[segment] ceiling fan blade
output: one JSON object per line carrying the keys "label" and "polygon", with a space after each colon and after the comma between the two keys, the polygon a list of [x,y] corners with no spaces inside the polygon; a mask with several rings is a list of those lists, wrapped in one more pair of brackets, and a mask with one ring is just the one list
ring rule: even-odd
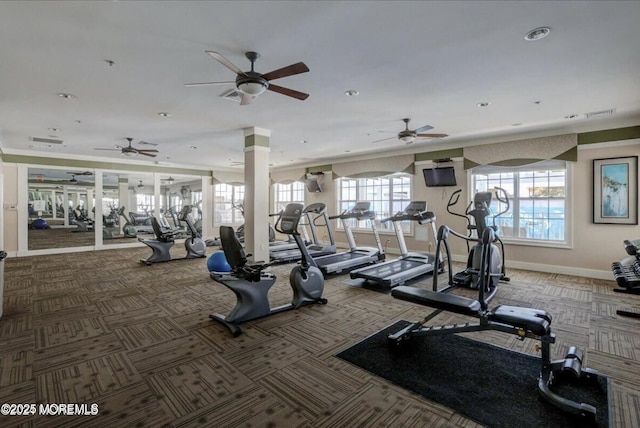
{"label": "ceiling fan blade", "polygon": [[154,149],[137,149],[135,150],[139,153],[158,153],[158,150]]}
{"label": "ceiling fan blade", "polygon": [[246,75],[244,71],[243,71],[224,57],[220,53],[212,51],[204,51],[213,58],[218,61],[226,67],[238,74]]}
{"label": "ceiling fan blade", "polygon": [[283,87],[271,84],[269,84],[268,89],[281,94],[295,98],[301,100],[306,100],[309,96],[309,94],[303,93],[298,91]]}
{"label": "ceiling fan blade", "polygon": [[433,133],[431,134],[417,134],[416,137],[420,137],[435,138],[443,138],[448,136],[448,134],[437,134]]}
{"label": "ceiling fan blade", "polygon": [[251,104],[254,98],[255,97],[247,94],[245,94],[243,92],[241,100],[240,105],[246,105]]}
{"label": "ceiling fan blade", "polygon": [[152,153],[148,153],[143,151],[138,151],[138,154],[150,157],[156,157],[157,155]]}
{"label": "ceiling fan blade", "polygon": [[429,125],[425,125],[425,126],[418,128],[413,132],[419,133],[433,129],[433,127]]}
{"label": "ceiling fan blade", "polygon": [[395,139],[397,138],[395,135],[394,137],[390,137],[378,140],[372,141],[372,145],[374,143],[377,143],[389,140]]}
{"label": "ceiling fan blade", "polygon": [[209,82],[191,83],[187,83],[183,85],[186,87],[205,86],[215,85],[228,84],[235,84],[235,81],[220,81],[218,82]]}
{"label": "ceiling fan blade", "polygon": [[262,77],[268,81],[290,76],[307,72],[310,70],[303,62],[299,62],[294,64],[278,69],[262,75]]}

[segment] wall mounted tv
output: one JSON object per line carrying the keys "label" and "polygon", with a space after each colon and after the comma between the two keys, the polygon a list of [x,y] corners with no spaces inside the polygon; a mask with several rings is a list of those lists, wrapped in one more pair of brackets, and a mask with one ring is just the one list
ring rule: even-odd
{"label": "wall mounted tv", "polygon": [[426,186],[429,187],[456,186],[457,184],[455,175],[455,171],[453,166],[448,166],[450,167],[432,168],[423,169],[423,173],[425,181]]}
{"label": "wall mounted tv", "polygon": [[304,180],[306,181],[306,185],[307,191],[313,193],[322,192],[323,188],[322,184],[319,179],[314,177],[315,178],[311,178]]}

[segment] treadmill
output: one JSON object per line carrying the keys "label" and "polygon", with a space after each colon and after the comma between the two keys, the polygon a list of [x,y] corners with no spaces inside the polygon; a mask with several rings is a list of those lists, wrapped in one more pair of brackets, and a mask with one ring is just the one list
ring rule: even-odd
{"label": "treadmill", "polygon": [[[435,214],[427,210],[426,201],[412,201],[404,210],[382,221],[392,221],[401,253],[399,258],[370,266],[351,271],[350,275],[352,279],[360,278],[368,282],[391,288],[405,283],[410,280],[432,272],[436,269],[435,256],[430,254],[414,252],[409,252],[401,229],[400,222],[405,221],[414,221],[420,224],[430,224],[432,230],[434,243],[436,239]],[[442,265],[442,259],[437,263],[438,267]]]}
{"label": "treadmill", "polygon": [[[306,226],[310,226],[312,242],[306,246],[311,257],[315,259],[317,257],[336,253],[337,249],[334,236],[329,217],[326,211],[326,205],[323,203],[314,203],[305,207],[302,214],[306,215],[307,221]],[[270,250],[270,257],[271,263],[287,263],[300,260],[303,256],[298,248],[278,251],[274,250]],[[322,243],[319,239],[317,229],[317,223],[318,218],[324,218],[324,224],[319,225],[326,227],[328,232],[329,243]]]}
{"label": "treadmill", "polygon": [[[345,211],[339,215],[329,217],[329,219],[341,219],[349,246],[349,251],[314,258],[315,262],[324,274],[339,274],[345,270],[349,270],[354,268],[377,263],[384,260],[385,256],[381,241],[375,222],[375,212],[370,210],[371,202],[358,202],[350,209]],[[349,219],[368,220],[375,237],[377,248],[371,247],[357,247],[355,240],[350,224],[345,220]]]}

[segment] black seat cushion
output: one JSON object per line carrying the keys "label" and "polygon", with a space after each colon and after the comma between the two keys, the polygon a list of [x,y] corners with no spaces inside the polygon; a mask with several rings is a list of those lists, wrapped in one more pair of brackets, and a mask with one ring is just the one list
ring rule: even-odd
{"label": "black seat cushion", "polygon": [[225,256],[233,272],[238,272],[246,265],[247,261],[245,252],[232,227],[226,226],[220,226],[220,239]]}
{"label": "black seat cushion", "polygon": [[151,220],[152,227],[157,239],[162,242],[174,242],[176,233],[169,231],[163,231],[163,230],[158,221],[155,217],[152,217]]}
{"label": "black seat cushion", "polygon": [[398,286],[393,289],[391,293],[394,298],[396,298],[446,311],[472,316],[477,316],[481,308],[480,302],[476,300],[450,294],[436,292],[429,290],[406,286]]}
{"label": "black seat cushion", "polygon": [[539,337],[549,333],[552,319],[551,315],[545,311],[531,308],[519,307],[502,305],[493,310],[488,316],[491,321],[493,321],[521,328],[532,332]]}

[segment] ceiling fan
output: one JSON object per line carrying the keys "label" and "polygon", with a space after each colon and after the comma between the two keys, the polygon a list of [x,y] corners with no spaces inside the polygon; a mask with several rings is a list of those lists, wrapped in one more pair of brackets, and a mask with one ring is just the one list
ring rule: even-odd
{"label": "ceiling fan", "polygon": [[407,118],[402,119],[405,124],[405,130],[398,133],[396,137],[391,137],[379,140],[374,141],[371,143],[376,143],[396,138],[401,141],[408,145],[413,143],[416,138],[443,138],[449,136],[446,134],[436,134],[432,133],[426,134],[423,132],[433,129],[433,127],[429,125],[423,126],[414,130],[409,130],[408,124],[411,119]]}
{"label": "ceiling fan", "polygon": [[[125,138],[128,142],[128,146],[120,146],[116,145],[113,149],[100,148],[96,148],[93,150],[115,151],[119,150],[124,155],[129,157],[133,157],[139,154],[144,156],[155,157],[158,150],[154,149],[139,149],[132,146],[133,138]],[[140,142],[140,144],[150,144],[145,142]]]}
{"label": "ceiling fan", "polygon": [[305,93],[272,84],[270,81],[302,73],[308,72],[309,68],[302,62],[297,63],[263,74],[254,71],[254,62],[261,56],[256,52],[246,52],[245,56],[251,63],[251,70],[245,72],[228,60],[218,52],[210,51],[204,51],[210,56],[235,73],[236,77],[235,81],[206,82],[200,83],[188,83],[184,86],[199,86],[225,84],[235,83],[237,89],[242,94],[240,104],[245,105],[250,104],[254,98],[261,94],[266,90],[270,90],[291,97],[301,100],[307,99],[309,95]]}
{"label": "ceiling fan", "polygon": [[78,181],[75,177],[75,174],[72,174],[72,178],[69,181],[69,183],[73,183],[74,184],[78,183]]}

